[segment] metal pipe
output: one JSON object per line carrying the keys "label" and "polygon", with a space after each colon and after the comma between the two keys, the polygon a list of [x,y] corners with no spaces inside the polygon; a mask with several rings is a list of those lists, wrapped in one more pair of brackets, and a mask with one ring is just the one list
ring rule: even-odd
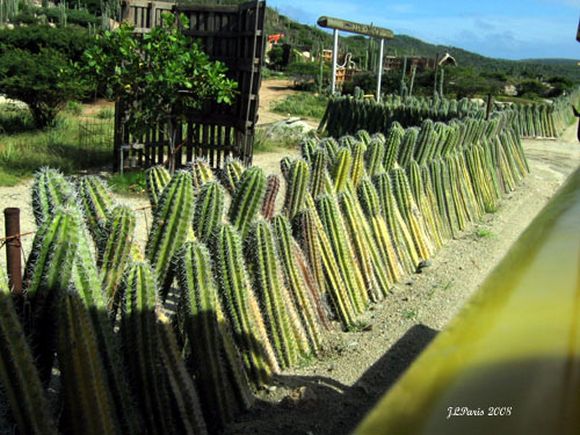
{"label": "metal pipe", "polygon": [[336,76],[337,72],[338,52],[338,38],[339,34],[337,29],[334,29],[333,34],[333,45],[332,68],[332,76],[331,95],[334,95],[336,91]]}
{"label": "metal pipe", "polygon": [[21,253],[21,242],[19,237],[14,237],[20,234],[20,208],[4,208],[5,223],[6,247],[7,270],[9,285],[14,294],[21,295],[22,293],[22,276]]}
{"label": "metal pipe", "polygon": [[377,102],[380,102],[381,96],[381,88],[384,63],[383,64],[384,50],[384,39],[380,39],[379,57],[378,68],[378,69],[377,92],[376,97]]}

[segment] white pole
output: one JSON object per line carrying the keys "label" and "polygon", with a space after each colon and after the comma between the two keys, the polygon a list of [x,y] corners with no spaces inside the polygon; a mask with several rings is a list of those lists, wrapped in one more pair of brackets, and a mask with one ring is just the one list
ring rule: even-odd
{"label": "white pole", "polygon": [[332,76],[331,95],[334,95],[336,91],[336,75],[337,71],[338,51],[338,38],[339,34],[337,29],[334,29],[333,34],[333,43],[332,66]]}
{"label": "white pole", "polygon": [[380,102],[381,96],[381,84],[383,72],[383,68],[384,64],[383,65],[384,49],[384,39],[381,39],[380,42],[379,59],[378,74],[377,91],[376,98],[377,102]]}

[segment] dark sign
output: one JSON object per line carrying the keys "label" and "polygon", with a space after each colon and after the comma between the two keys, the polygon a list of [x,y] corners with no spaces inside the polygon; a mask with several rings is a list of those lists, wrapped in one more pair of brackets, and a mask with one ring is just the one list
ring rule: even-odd
{"label": "dark sign", "polygon": [[358,34],[366,35],[383,39],[394,39],[394,33],[388,29],[353,22],[340,19],[322,16],[318,20],[318,25],[325,28],[330,28]]}

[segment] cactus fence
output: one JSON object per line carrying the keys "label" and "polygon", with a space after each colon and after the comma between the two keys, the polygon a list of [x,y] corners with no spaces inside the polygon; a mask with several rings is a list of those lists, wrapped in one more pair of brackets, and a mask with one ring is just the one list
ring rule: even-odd
{"label": "cactus fence", "polygon": [[[321,354],[329,327],[356,330],[370,305],[387,299],[393,286],[415,271],[445,243],[498,206],[504,195],[518,187],[529,167],[508,113],[496,115],[489,121],[470,119],[445,124],[428,120],[406,131],[396,122],[384,135],[362,132],[339,139],[307,140],[302,145],[302,158],[281,160],[285,190],[277,177],[267,177],[260,167],[244,168],[239,160],[228,160],[222,170],[214,170],[202,159],[171,177],[163,167],[153,167],[146,173],[153,220],[145,247],[135,241],[135,212],[115,201],[104,182],[95,176],[70,181],[53,169],[38,172],[31,193],[38,227],[23,275],[24,296],[14,304],[3,269],[0,273],[0,378],[10,407],[9,419],[24,433],[194,433],[219,432],[232,418],[252,406],[255,390],[269,383],[274,374]],[[275,207],[278,192],[286,191],[282,209]],[[60,382],[56,383],[52,368],[60,368]]]}

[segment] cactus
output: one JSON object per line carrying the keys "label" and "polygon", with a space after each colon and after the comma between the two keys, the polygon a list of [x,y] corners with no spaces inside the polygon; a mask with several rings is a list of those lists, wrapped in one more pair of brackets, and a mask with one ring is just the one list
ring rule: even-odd
{"label": "cactus", "polygon": [[222,179],[222,183],[230,193],[235,192],[238,184],[241,179],[244,172],[244,165],[240,160],[236,159],[229,158],[225,161]]}
{"label": "cactus", "polygon": [[256,217],[262,204],[266,189],[266,178],[262,169],[258,167],[251,167],[243,175],[233,196],[229,212],[229,217],[230,221],[239,232],[243,240],[247,235],[253,221]]}
{"label": "cactus", "polygon": [[72,273],[72,284],[74,289],[80,296],[83,303],[90,314],[94,330],[96,335],[113,401],[117,419],[121,423],[123,433],[135,434],[141,432],[140,420],[135,407],[135,402],[130,391],[124,370],[124,360],[121,353],[117,335],[114,332],[107,307],[107,303],[101,285],[101,278],[98,273],[94,258],[90,250],[88,234],[86,230],[81,232]]}
{"label": "cactus", "polygon": [[[206,420],[215,425],[214,429],[218,429],[233,418],[236,412],[249,406],[247,380],[244,375],[241,360],[237,354],[231,361],[224,357],[228,330],[220,327],[218,295],[212,272],[210,255],[206,247],[198,242],[187,242],[180,253],[178,261],[178,280],[182,293],[180,305],[180,311],[184,318],[185,332],[194,355],[192,361],[200,392]],[[238,376],[230,376],[230,373],[238,373]],[[243,383],[236,383],[240,378]]]}
{"label": "cactus", "polygon": [[88,176],[82,178],[78,184],[79,197],[84,216],[88,227],[98,247],[100,247],[106,238],[108,233],[105,227],[108,220],[110,211],[114,204],[111,192],[100,177],[92,176]]}
{"label": "cactus", "polygon": [[145,174],[146,178],[146,183],[147,191],[151,206],[154,207],[156,206],[163,190],[168,185],[171,180],[171,175],[167,169],[163,166],[154,166],[146,170]]}
{"label": "cactus", "polygon": [[197,158],[193,160],[190,166],[192,176],[192,180],[194,187],[196,190],[202,187],[205,183],[216,180],[214,174],[209,164],[205,159],[201,158]]}
{"label": "cactus", "polygon": [[139,262],[131,265],[125,279],[125,295],[124,308],[121,326],[125,356],[131,376],[131,383],[135,392],[139,407],[143,413],[146,428],[148,433],[176,433],[175,424],[170,400],[168,383],[164,373],[160,372],[161,360],[159,351],[161,344],[157,325],[156,312],[158,308],[157,291],[154,274],[148,262]]}
{"label": "cactus", "polygon": [[73,187],[58,170],[47,168],[42,168],[35,173],[32,189],[32,206],[36,224],[39,227],[54,214],[55,210],[60,206],[65,206],[70,202],[75,202],[75,192]]}
{"label": "cactus", "polygon": [[365,174],[365,159],[366,145],[361,142],[357,142],[352,145],[352,155],[353,161],[351,170],[350,174],[350,178],[354,187],[357,187],[360,182]]}
{"label": "cactus", "polygon": [[284,207],[284,211],[286,216],[291,219],[303,209],[309,181],[309,170],[308,165],[305,160],[297,159],[292,164],[289,170],[287,181],[287,186]]}
{"label": "cactus", "polygon": [[206,243],[210,241],[223,221],[225,204],[225,193],[223,187],[218,183],[214,181],[209,181],[199,191],[195,201],[193,221],[193,227],[196,237],[200,240]]}
{"label": "cactus", "polygon": [[399,152],[403,138],[405,135],[405,131],[399,123],[395,121],[392,123],[385,139],[385,153],[383,162],[383,166],[386,171],[393,169],[395,163],[399,157]]}
{"label": "cactus", "polygon": [[38,372],[34,364],[32,353],[26,340],[24,331],[17,315],[4,271],[0,267],[0,386],[8,401],[13,419],[17,425],[19,432],[25,434],[57,434],[57,430],[50,413],[50,408],[45,396]]}
{"label": "cactus", "polygon": [[356,314],[359,315],[363,313],[368,303],[368,296],[359,269],[357,268],[352,256],[353,250],[345,237],[347,233],[345,225],[337,205],[335,199],[328,195],[323,195],[318,200],[316,205],[323,225],[326,231],[343,280],[348,290],[348,295],[354,308]]}
{"label": "cactus", "polygon": [[304,160],[309,163],[312,161],[312,156],[316,149],[317,145],[317,140],[314,138],[309,137],[302,140],[300,147],[301,151],[301,155]]}
{"label": "cactus", "polygon": [[76,433],[103,434],[122,433],[119,424],[116,418],[109,385],[98,344],[97,336],[89,314],[79,294],[74,291],[64,290],[60,296],[59,307],[58,348],[58,355],[64,395],[64,422],[65,432]]}
{"label": "cactus", "polygon": [[[399,152],[397,160],[401,167],[406,167],[413,157],[420,130],[415,127],[413,127],[406,130],[403,137],[399,148]],[[389,152],[389,148],[387,148],[387,155]],[[387,168],[390,166],[386,165],[384,166]],[[395,166],[391,165],[391,169]]]}
{"label": "cactus", "polygon": [[280,188],[280,179],[277,175],[273,174],[268,176],[267,180],[267,184],[266,193],[263,202],[261,212],[262,216],[267,220],[271,220],[274,217],[277,196],[279,192]]}
{"label": "cactus", "polygon": [[327,156],[324,150],[319,148],[312,153],[311,162],[311,171],[309,191],[313,198],[316,198],[325,191],[325,184],[327,173]]}
{"label": "cactus", "polygon": [[332,173],[332,177],[334,181],[334,190],[339,193],[346,189],[347,181],[349,180],[353,162],[352,154],[348,148],[340,148],[337,154],[333,167]]}
{"label": "cactus", "polygon": [[133,242],[136,220],[134,212],[126,206],[118,206],[112,210],[110,219],[106,226],[106,230],[108,234],[104,248],[102,257],[101,266],[102,284],[104,293],[108,301],[109,310],[116,312],[116,308],[120,301],[118,293],[130,255],[131,249]]}
{"label": "cactus", "polygon": [[295,366],[299,359],[300,355],[299,343],[301,331],[295,331],[290,319],[288,302],[286,299],[287,291],[283,284],[280,266],[278,262],[274,239],[270,225],[264,221],[258,221],[253,228],[250,245],[254,251],[251,255],[249,263],[252,267],[256,293],[261,306],[269,337],[275,351],[280,367],[285,368]]}
{"label": "cactus", "polygon": [[295,244],[291,231],[290,223],[285,216],[276,216],[272,222],[275,232],[277,249],[284,274],[285,282],[310,345],[311,352],[317,354],[321,348],[322,340],[319,316],[326,320],[321,305],[320,294],[307,270],[302,270],[298,261],[304,255]]}
{"label": "cactus", "polygon": [[250,378],[255,385],[261,386],[269,382],[271,375],[279,370],[271,345],[268,339],[260,312],[248,277],[245,263],[243,258],[241,237],[234,227],[230,225],[223,225],[218,234],[215,249],[215,254],[217,266],[217,273],[220,278],[219,285],[221,299],[234,334],[234,338],[241,353],[243,363]]}
{"label": "cactus", "polygon": [[202,414],[200,402],[192,379],[187,370],[182,358],[172,326],[171,321],[163,312],[159,312],[157,316],[161,360],[168,378],[168,382],[171,388],[179,417],[178,420],[179,428],[178,433],[182,433],[191,435],[206,434],[207,432],[206,424]]}
{"label": "cactus", "polygon": [[155,270],[157,283],[162,292],[162,298],[166,296],[170,286],[172,276],[170,268],[173,257],[181,247],[185,241],[191,228],[191,224],[193,217],[193,211],[194,195],[191,174],[185,171],[181,171],[176,173],[163,192],[154,211],[153,223],[146,246],[146,256]]}
{"label": "cactus", "polygon": [[292,165],[292,161],[294,161],[288,156],[284,157],[280,160],[280,171],[285,179],[287,180],[288,178],[289,172]]}
{"label": "cactus", "polygon": [[385,147],[383,142],[378,140],[371,139],[368,145],[365,155],[366,169],[368,176],[373,177],[383,172],[384,171],[383,163],[385,159]]}
{"label": "cactus", "polygon": [[26,299],[31,302],[32,318],[29,327],[31,334],[32,349],[37,359],[41,379],[45,382],[49,380],[52,366],[55,342],[55,323],[52,312],[59,293],[68,288],[80,234],[81,217],[79,211],[71,208],[57,208],[52,218],[46,220],[40,228],[34,239],[32,251],[27,263],[24,280],[27,284]]}

